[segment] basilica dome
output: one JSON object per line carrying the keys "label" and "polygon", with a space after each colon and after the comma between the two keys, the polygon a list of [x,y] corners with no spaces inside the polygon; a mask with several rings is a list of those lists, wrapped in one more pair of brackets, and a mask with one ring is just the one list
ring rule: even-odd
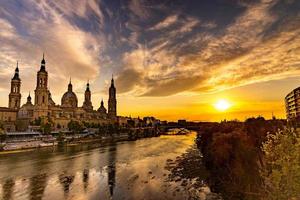
{"label": "basilica dome", "polygon": [[61,105],[62,107],[71,108],[76,108],[78,105],[78,100],[76,95],[72,90],[72,86],[71,81],[68,86],[68,90],[62,97],[61,101]]}
{"label": "basilica dome", "polygon": [[29,96],[27,98],[27,103],[23,105],[22,106],[19,110],[18,113],[18,117],[21,118],[32,118],[33,116],[34,105],[31,102],[31,97],[29,93]]}

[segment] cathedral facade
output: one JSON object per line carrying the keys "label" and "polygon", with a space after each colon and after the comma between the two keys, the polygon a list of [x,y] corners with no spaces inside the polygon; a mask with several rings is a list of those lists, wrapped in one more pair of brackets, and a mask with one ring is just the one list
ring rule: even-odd
{"label": "cathedral facade", "polygon": [[[11,81],[11,88],[9,96],[9,101],[8,108],[0,107],[0,120],[4,122],[5,125],[15,121],[24,126],[28,126],[30,122],[34,121],[36,119],[42,119],[51,122],[54,130],[63,129],[68,129],[68,124],[71,120],[97,124],[108,124],[117,123],[118,119],[117,114],[117,108],[116,89],[114,83],[114,79],[112,78],[109,90],[108,111],[104,106],[103,99],[100,103],[100,107],[98,109],[94,109],[91,99],[90,83],[87,83],[84,95],[84,101],[82,106],[78,106],[78,100],[77,96],[73,90],[71,79],[67,87],[67,91],[62,96],[60,105],[55,103],[51,97],[51,93],[48,87],[48,73],[46,69],[46,62],[43,54],[43,57],[39,71],[37,72],[36,87],[34,91],[34,103],[30,95],[27,98],[27,102],[21,106],[21,80],[19,72],[18,63],[15,72],[15,73]],[[14,127],[10,127],[9,130],[13,131]]]}

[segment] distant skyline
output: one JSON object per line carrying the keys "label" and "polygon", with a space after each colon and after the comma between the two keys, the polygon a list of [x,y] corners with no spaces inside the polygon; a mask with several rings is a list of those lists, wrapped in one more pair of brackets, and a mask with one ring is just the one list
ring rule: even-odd
{"label": "distant skyline", "polygon": [[[284,96],[300,85],[300,1],[294,0],[157,0],[150,1],[144,0],[39,0],[0,0],[0,106],[7,106],[10,83],[17,61],[19,62],[20,74],[22,81],[22,103],[25,103],[30,90],[33,97],[35,86],[35,79],[44,51],[46,62],[46,68],[49,74],[49,85],[54,102],[60,105],[62,96],[66,89],[71,76],[74,89],[78,97],[78,105],[82,105],[86,83],[89,79],[94,108],[99,108],[102,97],[107,108],[107,90],[113,73],[118,97],[118,114],[124,116],[154,116],[164,120],[172,120],[183,119],[201,121],[219,121],[223,119],[236,119],[243,120],[247,118],[260,115],[271,119],[272,113],[279,118],[285,118]],[[214,105],[220,100],[226,100],[231,104],[227,111],[216,110]]]}

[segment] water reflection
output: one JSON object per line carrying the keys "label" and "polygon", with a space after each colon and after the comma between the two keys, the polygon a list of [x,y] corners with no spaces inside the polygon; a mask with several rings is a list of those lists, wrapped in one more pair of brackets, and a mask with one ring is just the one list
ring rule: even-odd
{"label": "water reflection", "polygon": [[85,193],[87,190],[88,185],[89,181],[89,169],[84,169],[83,172],[83,176],[82,174],[83,179],[82,179]]}
{"label": "water reflection", "polygon": [[28,152],[17,154],[0,155],[0,188],[0,198],[7,200],[11,199],[22,200],[46,200],[67,199],[71,200],[84,199],[95,200],[116,199],[185,199],[185,193],[181,192],[176,192],[176,196],[173,196],[175,191],[180,187],[179,183],[166,183],[165,179],[170,171],[165,169],[165,164],[168,159],[174,159],[182,154],[193,144],[194,137],[181,136],[171,137],[153,138],[130,142],[116,143],[101,147],[98,144],[75,146],[62,149],[42,149],[38,151]]}
{"label": "water reflection", "polygon": [[115,167],[116,161],[116,144],[111,144],[113,145],[109,148],[108,159],[108,166],[107,170],[108,176],[108,184],[109,188],[110,196],[113,197],[113,195],[116,179],[116,165]]}
{"label": "water reflection", "polygon": [[74,177],[74,175],[70,175],[60,174],[59,177],[59,181],[63,187],[64,192],[65,196],[67,196],[69,192],[70,186],[73,183],[75,175]]}
{"label": "water reflection", "polygon": [[14,180],[11,178],[10,178],[6,180],[3,185],[3,199],[5,199],[10,200],[12,197],[13,188],[15,184]]}
{"label": "water reflection", "polygon": [[43,174],[36,175],[31,178],[30,179],[30,199],[33,200],[41,200],[43,196],[44,191],[47,183],[47,176],[45,173]]}

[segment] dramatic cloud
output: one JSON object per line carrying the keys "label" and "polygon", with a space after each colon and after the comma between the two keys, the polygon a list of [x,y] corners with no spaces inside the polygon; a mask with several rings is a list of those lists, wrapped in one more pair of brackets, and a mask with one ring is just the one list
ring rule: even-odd
{"label": "dramatic cloud", "polygon": [[[50,75],[50,83],[62,82],[67,85],[67,81],[71,75],[74,79],[83,84],[88,79],[95,79],[99,74],[99,57],[101,49],[105,47],[101,34],[97,35],[93,33],[83,30],[62,16],[71,15],[75,13],[80,17],[84,17],[87,8],[91,8],[100,15],[100,11],[95,9],[96,4],[91,1],[85,5],[81,5],[81,9],[77,9],[77,7],[62,3],[59,5],[45,1],[41,1],[37,3],[34,1],[24,1],[24,10],[16,16],[14,10],[20,8],[9,5],[5,6],[1,6],[0,14],[3,18],[0,20],[1,28],[0,38],[1,64],[1,70],[6,70],[9,65],[10,73],[6,74],[8,80],[11,76],[17,60],[20,61],[21,76],[26,90],[33,90],[36,85],[32,85],[32,79],[35,75],[40,65],[43,51],[46,57],[46,65]],[[66,89],[57,84],[49,85],[53,91],[62,93]],[[7,87],[6,82],[1,82],[1,87]]]}
{"label": "dramatic cloud", "polygon": [[171,27],[171,25],[176,23],[178,19],[178,16],[176,15],[170,15],[172,16],[167,16],[165,19],[149,29],[152,30],[158,30],[169,27],[170,25]]}
{"label": "dramatic cloud", "polygon": [[[281,1],[271,0],[253,1],[238,1],[238,5],[244,6],[244,11],[240,12],[225,28],[219,28],[216,23],[198,19],[194,16],[182,15],[171,15],[166,17],[149,29],[156,30],[159,37],[148,37],[149,42],[137,49],[124,53],[123,61],[126,67],[129,67],[139,72],[140,80],[137,84],[140,86],[137,93],[141,95],[158,96],[164,96],[186,91],[208,92],[213,91],[217,91],[252,83],[284,78],[294,74],[299,71],[300,44],[299,39],[300,24],[299,19],[299,12],[293,16],[281,16],[273,10],[280,4],[285,4]],[[298,12],[300,9],[300,5],[294,1],[285,1],[290,6],[298,6]],[[287,19],[282,21],[283,17]]]}
{"label": "dramatic cloud", "polygon": [[184,92],[204,93],[222,90],[252,83],[284,78],[299,72],[300,62],[300,43],[299,39],[300,27],[300,2],[290,0],[236,0],[232,1],[222,0],[209,0],[199,1],[195,0],[179,1],[155,1],[133,0],[123,1],[93,0],[61,1],[39,0],[20,1],[2,0],[0,10],[0,72],[1,78],[0,87],[4,92],[13,72],[17,60],[19,60],[25,90],[33,90],[32,80],[35,76],[43,51],[46,55],[47,67],[50,74],[51,90],[60,95],[66,88],[53,83],[60,82],[65,85],[71,75],[76,84],[75,89],[82,90],[87,79],[97,82],[103,82],[102,87],[106,88],[112,74],[115,75],[119,93],[129,93],[136,96],[167,96]]}

